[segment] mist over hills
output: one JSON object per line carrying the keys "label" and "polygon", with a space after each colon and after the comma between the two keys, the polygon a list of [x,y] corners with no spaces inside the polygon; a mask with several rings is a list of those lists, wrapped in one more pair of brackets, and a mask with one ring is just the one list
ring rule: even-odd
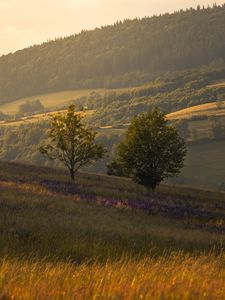
{"label": "mist over hills", "polygon": [[90,31],[84,31],[77,35],[48,42],[41,45],[35,46],[0,57],[0,103],[11,101],[18,98],[32,95],[63,90],[106,87],[111,88],[127,86],[135,86],[154,79],[161,73],[196,68],[213,63],[223,64],[225,60],[225,5],[201,9],[191,9],[149,18],[130,20],[119,22],[112,26],[108,26]]}

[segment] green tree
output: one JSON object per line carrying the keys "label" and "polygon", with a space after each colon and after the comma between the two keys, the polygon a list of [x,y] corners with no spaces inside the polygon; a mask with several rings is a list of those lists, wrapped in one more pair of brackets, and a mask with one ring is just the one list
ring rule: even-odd
{"label": "green tree", "polygon": [[40,148],[41,153],[45,155],[50,159],[53,160],[57,159],[63,163],[68,169],[70,173],[71,179],[74,180],[76,172],[83,166],[103,157],[106,151],[101,144],[94,143],[94,141],[97,133],[93,132],[82,123],[83,118],[81,114],[76,113],[74,105],[70,105],[68,109],[67,113],[59,113],[51,117],[51,128],[48,134],[49,139],[49,143],[48,143]]}
{"label": "green tree", "polygon": [[125,175],[133,178],[136,182],[145,186],[148,188],[155,189],[160,182],[167,178],[172,177],[179,173],[183,165],[184,159],[186,154],[186,150],[184,140],[180,137],[176,128],[172,126],[169,126],[164,114],[157,109],[156,109],[147,113],[143,113],[133,119],[124,139],[119,145],[117,151],[115,159],[108,167],[108,174],[113,175]]}
{"label": "green tree", "polygon": [[43,105],[40,101],[39,99],[32,101],[28,101],[24,103],[19,106],[19,113],[23,114],[26,113],[30,113],[35,112],[42,111],[44,110],[44,106]]}

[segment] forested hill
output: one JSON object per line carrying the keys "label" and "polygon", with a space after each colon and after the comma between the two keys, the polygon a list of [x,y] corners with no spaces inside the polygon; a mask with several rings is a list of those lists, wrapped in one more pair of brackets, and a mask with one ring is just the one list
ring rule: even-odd
{"label": "forested hill", "polygon": [[129,20],[90,31],[84,31],[77,35],[48,42],[38,46],[34,46],[0,58],[0,99],[1,103],[21,97],[60,90],[105,87],[131,86],[151,80],[161,72],[197,68],[203,65],[207,65],[213,62],[225,62],[225,5],[218,7],[199,9],[191,9],[170,14],[141,19]]}

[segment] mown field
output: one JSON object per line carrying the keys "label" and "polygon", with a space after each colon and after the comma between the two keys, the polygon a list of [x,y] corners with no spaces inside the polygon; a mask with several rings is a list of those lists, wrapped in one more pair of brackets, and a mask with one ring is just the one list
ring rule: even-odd
{"label": "mown field", "polygon": [[209,85],[207,86],[211,88],[220,87],[224,87],[225,85],[225,80],[224,79],[220,79],[220,80],[215,81]]}
{"label": "mown field", "polygon": [[[1,121],[0,124],[2,126],[18,126],[26,124],[33,124],[33,123],[49,121],[51,116],[58,113],[64,113],[67,111],[65,110],[60,110],[56,111],[47,113],[37,114],[26,117],[23,117],[17,120],[9,121]],[[94,110],[87,110],[83,111],[78,111],[77,113],[85,116],[89,116],[93,114],[94,112]]]}
{"label": "mown field", "polygon": [[[224,118],[225,114],[225,101],[222,101],[220,107],[218,107],[218,103],[215,102],[194,106],[184,109],[176,111],[167,115],[168,120],[173,120],[186,119],[190,121],[190,129],[194,128],[201,132],[200,136],[206,137],[208,136],[209,120],[192,121],[191,118],[196,117],[219,117]],[[17,126],[29,123],[44,121],[53,113],[63,112],[65,110],[57,110],[57,104],[69,105],[72,99],[76,99],[80,96],[84,95],[88,95],[91,91],[87,90],[85,91],[76,91],[64,92],[53,94],[45,95],[38,97],[32,97],[28,99],[31,100],[40,99],[46,108],[56,109],[55,111],[48,113],[35,114],[30,116],[20,118],[19,120],[8,121],[4,121],[0,122],[1,126]],[[8,104],[0,105],[0,111],[7,113],[16,113],[19,109],[19,105],[26,102],[25,98]],[[108,124],[107,126],[103,126],[101,129],[108,132],[113,131],[114,133],[118,129],[121,133],[121,128],[118,128],[112,124]],[[94,109],[86,111],[89,116],[95,113]],[[127,122],[122,130],[127,128],[128,123]],[[98,90],[98,92],[103,93],[103,90]]]}
{"label": "mown field", "polygon": [[[200,105],[194,106],[184,109],[168,114],[167,117],[169,120],[184,119],[189,119],[194,116],[219,116],[224,116],[225,114],[225,101],[221,101],[221,103],[219,104],[216,102],[208,103]],[[220,105],[221,106],[219,108],[218,105]]]}
{"label": "mown field", "polygon": [[[89,89],[85,90],[79,90],[65,91],[40,95],[19,99],[12,102],[7,103],[3,104],[0,105],[0,111],[7,114],[15,114],[19,112],[19,107],[20,105],[25,103],[28,101],[32,101],[38,99],[39,99],[46,109],[53,109],[58,110],[59,107],[63,105],[69,104],[74,100],[83,96],[88,95],[94,90],[87,90]],[[101,90],[95,90],[97,92],[101,94],[106,90],[103,89]]]}
{"label": "mown field", "polygon": [[60,170],[5,162],[0,165],[0,299],[225,299],[225,255],[224,251],[225,239],[225,194],[221,193],[164,185],[155,192],[150,192],[126,179],[90,174],[80,173],[75,184],[68,181],[67,172]]}

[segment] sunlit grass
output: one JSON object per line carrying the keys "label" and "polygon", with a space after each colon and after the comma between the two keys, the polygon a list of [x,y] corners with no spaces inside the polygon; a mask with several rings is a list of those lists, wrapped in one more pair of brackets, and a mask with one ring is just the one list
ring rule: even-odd
{"label": "sunlit grass", "polygon": [[[184,188],[173,187],[165,185],[160,187],[155,193],[147,193],[145,189],[134,184],[130,180],[90,174],[79,174],[75,186],[71,185],[67,186],[67,172],[51,169],[2,162],[0,170],[0,300],[18,299],[116,299],[224,299],[225,291],[225,258],[224,254],[225,238],[224,216],[225,208],[225,194]],[[159,208],[164,205],[181,210],[186,207],[193,209],[193,215],[173,215],[170,211],[165,215]],[[136,202],[154,203],[159,206],[154,213],[144,209],[136,209],[128,204],[132,199]],[[70,193],[68,188],[74,188]],[[196,211],[204,213],[199,215]]]}
{"label": "sunlit grass", "polygon": [[[1,104],[0,107],[0,111],[7,114],[14,114],[19,112],[19,106],[27,101],[33,101],[37,99],[39,99],[46,109],[47,108],[55,108],[61,105],[65,105],[70,103],[73,100],[78,98],[82,96],[88,95],[93,91],[91,90],[72,90],[70,91],[65,91],[54,93],[45,94],[19,99],[5,104]],[[104,93],[103,92],[104,90],[96,90],[96,92]]]}
{"label": "sunlit grass", "polygon": [[123,259],[114,263],[108,262],[104,264],[86,264],[76,265],[70,262],[61,262],[50,263],[35,259],[21,260],[5,258],[0,261],[0,288],[3,299],[80,299],[187,299],[224,299],[225,295],[225,258],[222,256],[216,258],[211,255],[203,255],[199,257],[193,257],[179,253],[173,253],[168,256],[165,255],[156,259],[146,258],[141,260]]}
{"label": "sunlit grass", "polygon": [[[218,109],[217,104],[218,106],[218,102],[213,102],[199,105],[193,106],[180,110],[171,113],[167,115],[167,116],[169,120],[180,119],[184,119],[182,118],[188,119],[194,116],[203,116],[201,115],[207,116],[224,115],[225,113],[225,101],[223,101],[221,102],[222,106],[221,109]],[[224,82],[223,85],[225,85]]]}

